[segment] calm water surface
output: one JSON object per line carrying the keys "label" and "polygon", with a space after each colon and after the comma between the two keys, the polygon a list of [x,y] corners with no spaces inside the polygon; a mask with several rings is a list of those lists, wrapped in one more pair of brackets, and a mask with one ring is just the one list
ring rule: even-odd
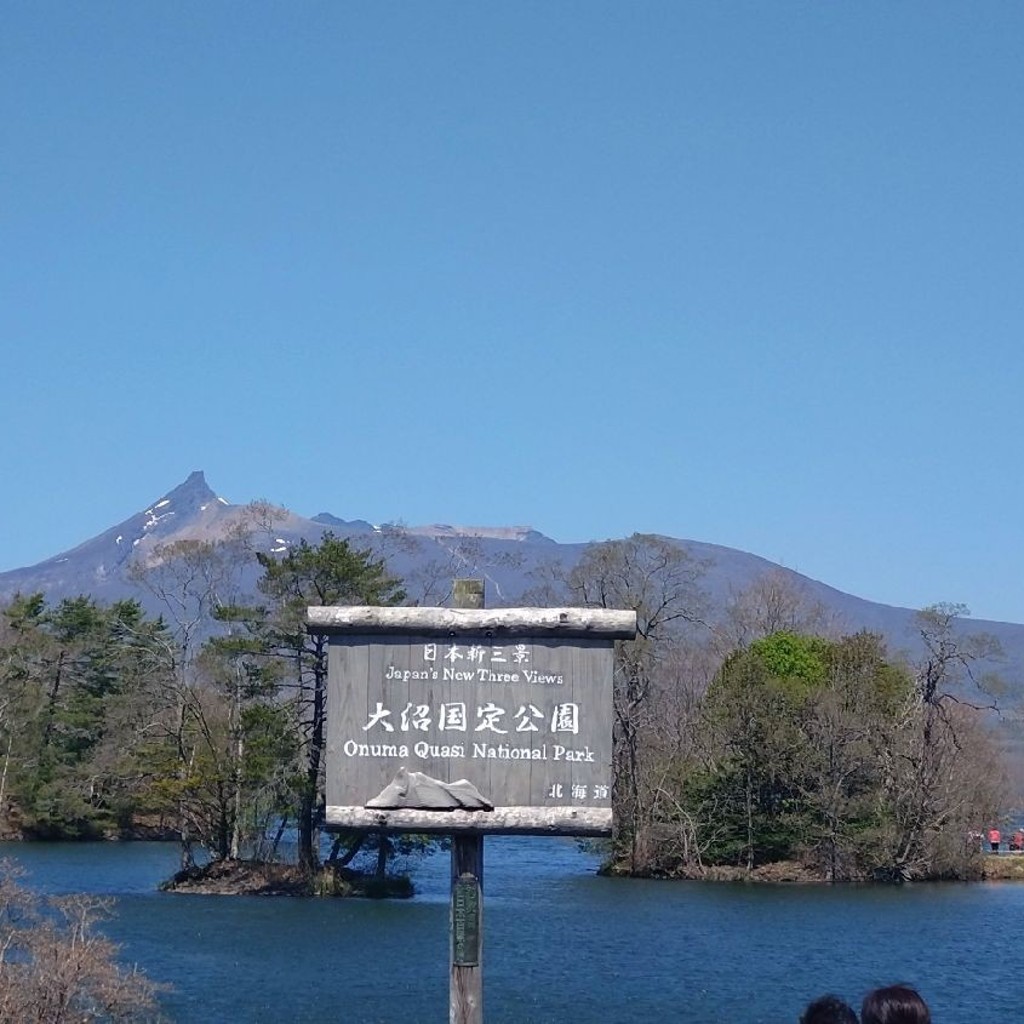
{"label": "calm water surface", "polygon": [[[1015,1019],[1024,997],[1024,957],[1016,926],[1024,910],[1024,885],[1004,884],[807,888],[607,880],[594,876],[595,859],[567,840],[487,838],[485,849],[485,1020],[490,1024],[633,1024],[637,1022],[792,1024],[810,997],[831,990],[855,1002],[873,985],[904,979],[920,986],[933,1008],[935,1024]],[[29,870],[29,885],[46,892],[88,891],[116,897],[116,916],[105,929],[150,976],[175,986],[164,1005],[177,1022],[343,1022],[347,1024],[410,1024],[447,1021],[447,854],[430,859],[415,872],[419,895],[404,903],[162,894],[154,887],[177,866],[174,844],[0,845],[0,856],[13,857]]]}

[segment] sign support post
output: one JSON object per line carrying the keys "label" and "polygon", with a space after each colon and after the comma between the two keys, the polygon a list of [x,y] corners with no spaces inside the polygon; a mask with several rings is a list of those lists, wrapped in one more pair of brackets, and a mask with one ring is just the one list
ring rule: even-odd
{"label": "sign support post", "polygon": [[[483,1024],[483,981],[482,958],[483,928],[483,880],[484,838],[481,833],[451,835],[451,894],[450,917],[451,943],[449,1009],[449,1024]],[[484,579],[456,579],[453,588],[453,606],[457,608],[484,608]]]}

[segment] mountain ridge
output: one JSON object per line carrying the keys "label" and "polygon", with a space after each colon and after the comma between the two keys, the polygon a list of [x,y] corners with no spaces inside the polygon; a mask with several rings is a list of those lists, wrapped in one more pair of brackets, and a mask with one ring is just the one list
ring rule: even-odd
{"label": "mountain ridge", "polygon": [[[523,596],[536,580],[534,574],[555,559],[568,569],[587,551],[588,543],[561,543],[527,527],[458,527],[444,524],[416,527],[394,524],[374,525],[363,519],[346,520],[326,511],[309,518],[265,502],[236,505],[214,491],[199,470],[138,512],[81,543],[36,564],[0,573],[0,604],[20,594],[42,593],[50,603],[84,594],[104,603],[134,597],[153,615],[163,611],[152,594],[130,575],[130,566],[139,557],[154,561],[161,545],[188,539],[213,541],[228,537],[235,527],[259,525],[257,549],[280,555],[302,540],[315,545],[327,530],[359,547],[372,549],[424,604],[442,603],[453,576],[483,576],[487,585],[487,604],[496,607],[525,602]],[[663,536],[709,566],[700,584],[720,612],[736,596],[764,577],[780,577],[808,606],[823,607],[838,631],[849,633],[866,630],[883,636],[892,651],[913,658],[922,654],[921,639],[914,626],[917,610],[883,604],[849,594],[757,555],[721,545]],[[1005,654],[980,666],[981,671],[997,671],[1008,684],[1001,711],[991,717],[1024,800],[1024,744],[1017,730],[1017,718],[1024,705],[1024,625],[971,619],[956,623],[960,633],[984,632],[995,638]],[[241,585],[244,592],[255,593],[258,567],[247,566]]]}
{"label": "mountain ridge", "polygon": [[[128,566],[135,557],[150,555],[157,546],[184,539],[221,540],[252,511],[253,505],[233,503],[211,488],[202,469],[196,471],[144,508],[98,534],[33,565],[0,572],[0,600],[10,599],[14,594],[41,591],[49,600],[89,593],[102,601],[140,595],[138,586],[128,579]],[[301,539],[314,544],[326,529],[360,544],[387,550],[389,540],[401,540],[384,553],[399,576],[422,568],[425,560],[448,560],[454,569],[470,573],[479,569],[472,561],[496,563],[483,572],[502,603],[525,589],[529,571],[554,556],[571,565],[592,542],[561,543],[527,526],[462,526],[439,523],[411,527],[401,523],[375,525],[362,518],[348,520],[326,511],[309,517],[263,502],[267,509],[264,549],[278,554]],[[766,573],[781,574],[810,599],[822,603],[852,629],[863,628],[882,633],[892,642],[906,630],[916,610],[877,602],[848,593],[755,554],[709,542],[659,535],[710,564],[704,582],[713,601],[723,603]],[[1024,625],[971,619],[970,627],[989,631],[1021,651],[1020,663],[1024,665]]]}

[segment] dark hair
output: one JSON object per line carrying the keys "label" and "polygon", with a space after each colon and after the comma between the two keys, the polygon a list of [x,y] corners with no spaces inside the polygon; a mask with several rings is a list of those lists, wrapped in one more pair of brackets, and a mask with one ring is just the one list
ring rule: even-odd
{"label": "dark hair", "polygon": [[808,1004],[800,1019],[800,1024],[857,1024],[857,1016],[848,1004],[834,995],[829,994],[821,997]]}
{"label": "dark hair", "polygon": [[864,999],[861,1011],[861,1024],[931,1024],[931,1017],[928,1007],[916,990],[908,986],[900,984],[876,989],[868,994]]}

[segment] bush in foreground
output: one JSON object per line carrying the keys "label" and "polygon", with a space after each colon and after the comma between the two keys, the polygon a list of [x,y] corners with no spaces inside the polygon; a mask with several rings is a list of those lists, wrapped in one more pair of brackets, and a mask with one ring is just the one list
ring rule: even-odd
{"label": "bush in foreground", "polygon": [[9,862],[0,862],[0,1024],[78,1024],[82,1022],[160,1022],[156,996],[160,988],[135,969],[126,969],[116,962],[118,947],[96,931],[95,924],[110,915],[110,902],[86,895],[43,898],[20,886],[20,871]]}

